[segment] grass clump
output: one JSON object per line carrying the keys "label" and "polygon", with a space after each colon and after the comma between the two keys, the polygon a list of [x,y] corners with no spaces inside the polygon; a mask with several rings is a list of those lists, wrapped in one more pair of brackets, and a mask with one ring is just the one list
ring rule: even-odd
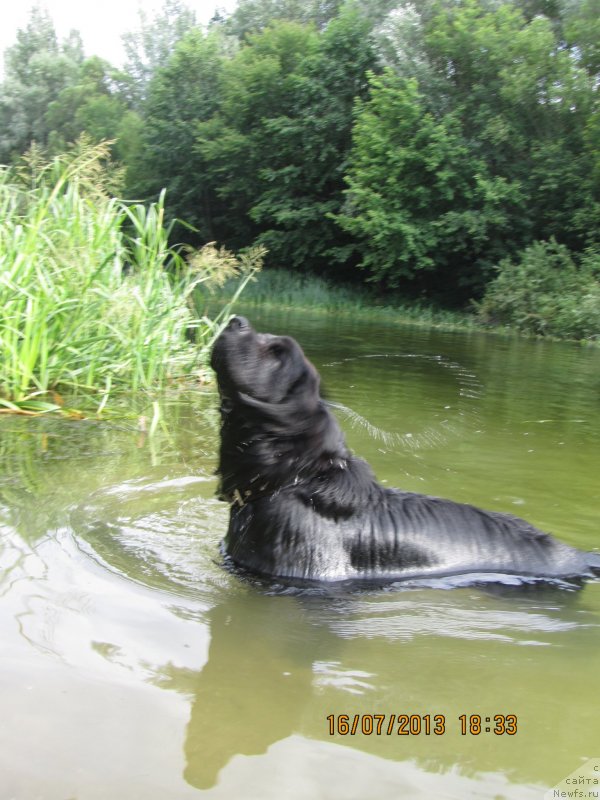
{"label": "grass clump", "polygon": [[244,306],[260,306],[306,310],[329,313],[357,315],[363,317],[379,317],[409,324],[448,329],[470,329],[477,326],[474,316],[463,312],[441,309],[434,306],[409,301],[395,295],[379,295],[365,286],[336,285],[321,277],[310,274],[299,274],[285,269],[269,270],[265,269],[260,275],[244,292],[243,300]]}
{"label": "grass clump", "polygon": [[515,261],[508,259],[501,261],[497,269],[497,276],[488,286],[483,300],[476,306],[480,317],[485,322],[508,324],[523,333],[579,340],[596,340],[600,338],[600,253],[590,251],[577,263],[568,249],[552,240],[547,242],[536,242],[522,252],[519,260]]}
{"label": "grass clump", "polygon": [[[211,345],[229,315],[231,304],[260,266],[264,251],[254,250],[241,259],[210,244],[195,253],[169,246],[170,227],[164,221],[164,193],[152,205],[127,204],[111,196],[111,175],[108,165],[108,142],[96,146],[82,140],[70,154],[58,156],[45,163],[34,151],[16,169],[0,168],[0,408],[16,411],[49,410],[52,405],[43,396],[52,390],[66,390],[75,395],[96,395],[96,404],[103,408],[113,391],[148,391],[198,375],[204,368]],[[200,312],[204,290],[234,278],[233,295],[213,320]]]}

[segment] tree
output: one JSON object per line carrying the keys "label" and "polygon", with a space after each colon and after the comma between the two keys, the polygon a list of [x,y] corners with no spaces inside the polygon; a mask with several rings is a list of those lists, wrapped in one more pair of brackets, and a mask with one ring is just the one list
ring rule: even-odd
{"label": "tree", "polygon": [[241,40],[251,34],[258,34],[275,23],[284,21],[312,25],[322,29],[336,15],[343,0],[239,0],[233,13],[225,22],[226,29]]}
{"label": "tree", "polygon": [[370,25],[361,13],[348,7],[320,33],[313,27],[291,22],[277,22],[258,34],[248,36],[247,42],[225,67],[221,84],[222,97],[218,112],[198,129],[197,148],[206,162],[209,177],[228,212],[218,228],[229,245],[237,247],[254,239],[269,249],[271,263],[294,267],[328,268],[346,243],[330,217],[343,203],[343,165],[351,143],[352,108],[354,97],[367,89],[366,71],[375,64],[369,35]]}
{"label": "tree", "polygon": [[189,30],[162,67],[156,71],[147,88],[147,97],[142,106],[143,126],[139,151],[127,159],[129,194],[138,197],[157,196],[163,188],[167,189],[168,213],[184,220],[198,229],[198,235],[204,242],[214,239],[213,220],[218,206],[213,187],[207,179],[204,161],[194,147],[197,126],[216,112],[220,96],[219,81],[229,43],[220,30],[216,29],[205,35],[199,28]]}
{"label": "tree", "polygon": [[151,79],[161,67],[165,65],[178,43],[190,29],[196,27],[196,17],[194,12],[179,0],[165,0],[161,11],[150,17],[141,8],[139,12],[140,24],[138,31],[125,33],[122,37],[127,58],[125,72],[129,79],[130,99],[134,106],[139,106],[145,96]]}
{"label": "tree", "polygon": [[497,4],[468,0],[450,4],[433,1],[425,3],[419,20],[411,8],[393,29],[396,39],[387,50],[388,70],[383,78],[372,77],[370,100],[357,104],[353,146],[347,176],[347,206],[337,219],[342,228],[357,238],[361,266],[369,271],[370,279],[392,285],[411,280],[459,300],[481,292],[494,264],[535,241],[555,237],[576,251],[591,242],[598,227],[598,182],[594,172],[591,118],[595,104],[594,82],[563,45],[551,20],[540,15],[528,20],[512,3]]}
{"label": "tree", "polygon": [[[116,160],[123,161],[131,157],[132,148],[137,149],[141,121],[136,113],[130,110],[121,91],[118,79],[119,74],[105,61],[95,56],[82,62],[76,81],[62,90],[54,100],[49,103],[45,117],[48,130],[48,149],[55,154],[62,152],[84,132],[88,133],[92,141],[113,140],[112,155]],[[134,137],[136,127],[138,132]]]}
{"label": "tree", "polygon": [[451,273],[444,279],[448,283],[466,278],[466,265],[483,252],[488,253],[494,229],[506,232],[508,221],[500,206],[516,190],[502,181],[492,181],[485,173],[485,165],[481,160],[475,161],[464,137],[459,116],[450,112],[437,119],[428,108],[415,80],[401,78],[388,69],[381,77],[372,76],[370,100],[357,104],[353,148],[350,160],[346,208],[336,218],[342,228],[364,243],[360,265],[369,271],[370,279],[393,287],[420,276],[424,272]]}
{"label": "tree", "polygon": [[600,77],[600,0],[579,0],[579,2],[568,5],[565,12],[565,38],[571,46],[571,52],[579,58],[580,62],[597,81]]}
{"label": "tree", "polygon": [[522,201],[509,211],[513,219],[512,240],[518,250],[536,240],[546,240],[554,236],[575,251],[591,243],[598,226],[598,193],[600,186],[593,176],[593,153],[586,136],[590,118],[597,106],[596,82],[579,64],[574,52],[564,46],[560,31],[552,19],[539,15],[528,20],[514,7],[507,4],[488,12],[475,0],[465,0],[459,9],[444,9],[431,20],[425,37],[430,59],[449,76],[447,84],[451,102],[461,109],[465,134],[475,141],[476,151],[484,158],[490,174],[521,187]]}
{"label": "tree", "polygon": [[25,29],[18,30],[16,43],[5,52],[5,80],[0,86],[0,162],[7,163],[25,151],[34,141],[41,145],[47,144],[50,131],[46,114],[49,104],[58,97],[61,91],[75,82],[84,58],[79,35],[73,31],[64,44],[59,45],[53,23],[46,12],[34,6],[31,11],[29,21]]}
{"label": "tree", "polygon": [[216,22],[224,24],[227,30],[241,40],[245,39],[249,34],[259,33],[276,22],[286,21],[315,26],[319,30],[323,30],[337,17],[349,10],[355,11],[372,26],[380,21],[390,10],[398,5],[398,0],[334,0],[239,0],[235,10],[225,21],[218,18]]}
{"label": "tree", "polygon": [[302,77],[298,82],[288,113],[270,118],[264,123],[271,143],[262,175],[268,180],[249,211],[250,216],[263,228],[258,238],[271,252],[276,263],[284,263],[294,268],[333,269],[335,264],[346,261],[350,242],[336,227],[332,217],[342,208],[344,187],[343,174],[351,144],[352,114],[355,99],[364,96],[367,90],[367,72],[375,66],[375,54],[371,42],[369,21],[354,8],[345,7],[320,35],[316,52],[301,62],[298,72]]}
{"label": "tree", "polygon": [[[249,214],[265,187],[270,183],[268,171],[277,147],[267,122],[289,111],[303,79],[296,73],[302,60],[316,51],[318,40],[316,30],[294,23],[277,23],[263,32],[249,37],[247,44],[225,63],[219,83],[219,103],[215,113],[208,119],[197,126],[195,149],[205,164],[207,179],[214,188],[225,214],[214,216],[218,238],[235,248],[249,244],[261,231]],[[293,181],[294,166],[290,165],[289,181]]]}

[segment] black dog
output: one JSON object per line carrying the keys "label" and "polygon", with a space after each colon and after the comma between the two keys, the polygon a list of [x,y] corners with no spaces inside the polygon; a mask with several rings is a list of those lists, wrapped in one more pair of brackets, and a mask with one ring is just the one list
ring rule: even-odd
{"label": "black dog", "polygon": [[263,575],[314,581],[368,580],[391,581],[409,578],[476,573],[512,574],[550,579],[590,577],[600,566],[600,557],[565,545],[519,518],[441,499],[382,487],[375,479],[369,465],[349,452],[340,428],[319,393],[319,375],[293,338],[256,333],[244,317],[233,317],[216,342],[211,356],[221,395],[220,496],[232,504],[225,549],[236,564]]}

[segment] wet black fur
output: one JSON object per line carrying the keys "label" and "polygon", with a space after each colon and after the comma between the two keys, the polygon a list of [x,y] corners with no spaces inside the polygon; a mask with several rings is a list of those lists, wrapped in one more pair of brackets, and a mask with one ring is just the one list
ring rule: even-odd
{"label": "wet black fur", "polygon": [[348,451],[340,426],[319,394],[319,375],[293,338],[256,333],[244,318],[234,317],[215,344],[211,360],[220,388],[222,424],[219,468],[221,498],[231,503],[230,523],[224,544],[227,553],[236,564],[263,575],[314,581],[369,580],[398,580],[406,578],[476,573],[514,574],[544,578],[577,578],[590,576],[600,563],[599,555],[585,553],[562,543],[519,518],[446,500],[383,487],[377,482],[368,464]]}

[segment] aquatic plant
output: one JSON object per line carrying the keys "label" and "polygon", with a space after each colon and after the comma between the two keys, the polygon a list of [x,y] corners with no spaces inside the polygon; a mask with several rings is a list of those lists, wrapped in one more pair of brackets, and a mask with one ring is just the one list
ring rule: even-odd
{"label": "aquatic plant", "polygon": [[[154,204],[126,203],[111,195],[115,177],[109,163],[109,143],[94,145],[84,139],[68,154],[44,161],[34,148],[16,168],[0,168],[0,407],[6,410],[34,413],[59,407],[58,393],[51,404],[47,394],[52,391],[95,398],[96,407],[103,408],[114,390],[148,391],[181,381],[204,380],[208,353],[241,290],[260,267],[264,250],[256,249],[239,258],[211,243],[196,251],[168,244],[173,223],[164,223],[164,191]],[[212,319],[199,311],[207,289],[234,277],[233,290]]]}

